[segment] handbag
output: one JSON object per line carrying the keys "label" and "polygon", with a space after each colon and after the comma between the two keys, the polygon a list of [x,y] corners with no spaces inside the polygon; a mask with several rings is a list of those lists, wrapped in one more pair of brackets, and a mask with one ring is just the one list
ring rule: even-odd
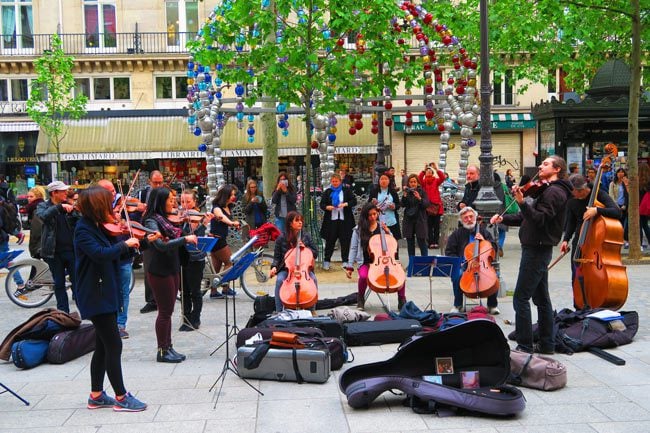
{"label": "handbag", "polygon": [[567,373],[566,366],[560,362],[550,357],[516,350],[510,350],[510,375],[507,382],[516,386],[520,386],[547,391],[555,390],[565,387],[567,382]]}
{"label": "handbag", "polygon": [[432,203],[426,207],[426,211],[428,215],[433,216],[439,215],[440,204]]}
{"label": "handbag", "polygon": [[650,216],[650,192],[646,191],[643,196],[641,201],[639,205],[639,215],[644,216]]}

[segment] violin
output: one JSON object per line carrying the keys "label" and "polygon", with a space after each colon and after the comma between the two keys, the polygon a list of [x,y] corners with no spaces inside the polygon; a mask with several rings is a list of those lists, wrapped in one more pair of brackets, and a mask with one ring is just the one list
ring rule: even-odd
{"label": "violin", "polygon": [[126,211],[132,213],[137,211],[139,206],[142,204],[141,201],[134,197],[126,197],[125,202],[125,207]]}
{"label": "violin", "polygon": [[[499,288],[499,280],[495,270],[492,264],[496,257],[496,253],[491,243],[487,239],[480,240],[475,238],[475,241],[470,243],[465,247],[464,254],[467,264],[467,266],[460,279],[460,287],[466,297],[473,298],[486,298],[496,293]],[[477,219],[475,236],[479,234],[480,228],[480,223]]]}
{"label": "violin", "polygon": [[125,224],[113,222],[106,222],[102,224],[102,228],[106,234],[113,237],[123,235],[129,234],[129,229]]}
{"label": "violin", "polygon": [[183,223],[185,220],[184,216],[176,210],[175,210],[170,213],[167,214],[166,217],[168,221],[175,225],[179,225]]}
{"label": "violin", "polygon": [[537,198],[549,187],[551,183],[546,180],[538,180],[534,181],[531,181],[524,185],[519,188],[525,198],[526,197]]}
{"label": "violin", "polygon": [[157,231],[146,227],[138,222],[134,221],[129,221],[128,225],[130,228],[130,234],[134,237],[140,240],[144,239],[147,235],[159,233]]}
{"label": "violin", "polygon": [[103,230],[110,236],[114,236],[129,235],[136,238],[140,240],[144,239],[148,235],[157,233],[157,231],[148,228],[139,223],[134,221],[130,221],[129,223],[103,223],[102,226]]}
{"label": "violin", "polygon": [[393,293],[398,291],[405,283],[406,275],[400,263],[396,258],[397,254],[397,242],[393,236],[387,236],[382,226],[380,224],[380,233],[372,236],[369,241],[368,247],[372,260],[368,272],[368,284],[371,289],[378,293]]}
{"label": "violin", "polygon": [[[620,309],[626,301],[628,294],[628,280],[625,267],[621,259],[621,249],[624,239],[624,233],[622,224],[618,219],[606,217],[597,213],[596,216],[583,222],[573,260],[576,265],[576,270],[573,286],[574,302],[579,309],[604,308]],[[618,150],[614,144],[610,143],[605,146],[606,155],[603,159],[596,176],[587,207],[592,207],[599,204],[596,199],[601,182],[602,172],[603,167],[610,165],[613,158],[618,154]]]}
{"label": "violin", "polygon": [[309,272],[313,267],[314,257],[312,251],[301,242],[303,232],[299,232],[298,234],[296,247],[289,249],[285,255],[285,263],[288,269],[288,276],[281,286],[279,296],[284,306],[291,309],[308,309],[314,306],[318,299],[318,290],[315,282],[311,277]]}

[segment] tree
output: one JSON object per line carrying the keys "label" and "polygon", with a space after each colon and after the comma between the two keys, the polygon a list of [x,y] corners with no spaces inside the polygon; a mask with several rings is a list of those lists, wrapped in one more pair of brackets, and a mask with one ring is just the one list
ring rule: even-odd
{"label": "tree", "polygon": [[[631,65],[630,102],[628,117],[628,172],[630,180],[629,231],[630,248],[629,257],[634,260],[641,258],[638,210],[639,198],[638,171],[638,122],[642,75],[641,66],[647,65],[643,72],[644,83],[650,82],[649,58],[650,54],[650,11],[647,7],[641,10],[639,0],[501,0],[491,2],[489,11],[490,29],[489,39],[491,52],[490,66],[496,78],[508,69],[513,71],[514,80],[528,79],[534,82],[548,82],[550,78],[548,71],[560,67],[566,75],[566,84],[577,92],[583,91],[600,66],[609,58],[619,58]],[[469,51],[476,52],[479,44],[478,0],[468,0],[458,4],[457,9],[451,10],[438,2],[424,2],[433,13],[443,19],[453,20],[457,34],[468,35],[462,40]]]}
{"label": "tree", "polygon": [[40,126],[55,148],[57,156],[57,173],[61,172],[60,146],[66,135],[67,128],[63,120],[67,118],[77,120],[86,114],[85,108],[87,101],[87,97],[81,94],[72,96],[75,85],[73,73],[74,61],[73,57],[66,55],[62,47],[62,41],[58,35],[54,34],[51,38],[51,49],[44,51],[43,55],[34,62],[34,66],[37,77],[32,82],[29,100],[27,102],[27,111],[34,122]]}

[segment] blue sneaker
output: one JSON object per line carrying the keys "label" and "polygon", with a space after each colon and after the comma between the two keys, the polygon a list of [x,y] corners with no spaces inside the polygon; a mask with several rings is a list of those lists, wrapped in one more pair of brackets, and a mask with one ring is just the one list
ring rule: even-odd
{"label": "blue sneaker", "polygon": [[114,412],[115,411],[136,412],[143,411],[147,408],[147,404],[136,399],[131,393],[127,392],[124,399],[121,401],[116,399],[113,408]]}
{"label": "blue sneaker", "polygon": [[105,391],[102,391],[102,394],[97,398],[92,398],[92,396],[88,397],[87,408],[90,409],[94,409],[114,407],[117,401],[111,397],[107,395]]}
{"label": "blue sneaker", "polygon": [[223,292],[223,295],[231,297],[235,297],[237,295],[236,291],[230,288],[227,289],[227,290]]}
{"label": "blue sneaker", "polygon": [[225,298],[225,295],[220,292],[221,291],[217,291],[215,292],[210,294],[210,299],[221,299]]}

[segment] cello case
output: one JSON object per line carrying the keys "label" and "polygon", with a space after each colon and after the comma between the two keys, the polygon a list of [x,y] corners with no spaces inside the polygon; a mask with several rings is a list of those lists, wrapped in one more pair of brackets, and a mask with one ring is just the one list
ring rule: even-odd
{"label": "cello case", "polygon": [[[520,390],[505,384],[510,374],[510,349],[499,326],[490,321],[481,319],[463,323],[445,330],[413,338],[402,345],[391,359],[384,361],[352,367],[342,374],[339,383],[340,390],[346,395],[349,405],[354,408],[369,407],[374,400],[387,390],[398,389],[408,396],[414,411],[420,410],[412,404],[416,401],[435,411],[463,409],[484,414],[505,416],[518,414],[525,409],[525,399]],[[479,381],[478,388],[462,389],[462,372],[478,371]],[[438,374],[436,366],[440,358],[451,358],[451,374]],[[434,383],[424,380],[424,376],[435,376],[441,379],[442,383]]]}

